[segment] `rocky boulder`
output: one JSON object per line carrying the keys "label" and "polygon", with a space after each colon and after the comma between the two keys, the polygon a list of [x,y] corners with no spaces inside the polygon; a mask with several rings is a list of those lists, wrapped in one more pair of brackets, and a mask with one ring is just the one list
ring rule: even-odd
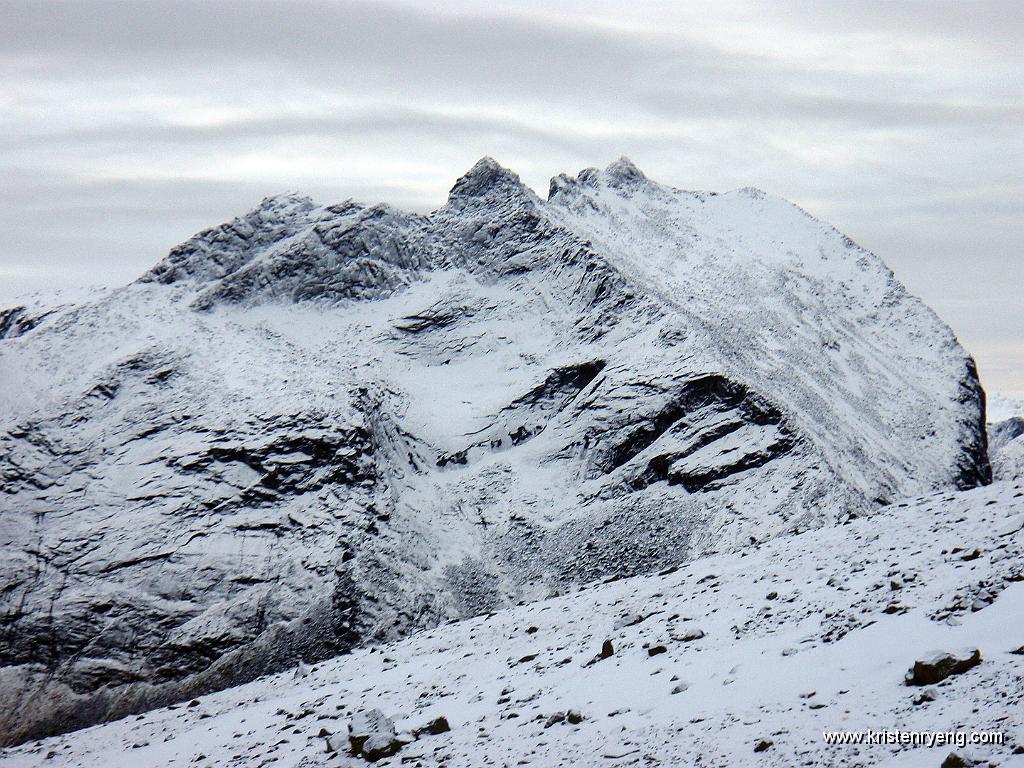
{"label": "rocky boulder", "polygon": [[350,751],[353,756],[359,756],[371,762],[396,754],[406,742],[399,738],[393,720],[385,716],[380,710],[375,709],[365,712],[355,713],[349,724],[349,733]]}
{"label": "rocky boulder", "polygon": [[962,649],[955,652],[937,651],[920,660],[916,661],[911,669],[906,674],[905,681],[907,685],[920,686],[932,685],[940,682],[951,676],[961,674],[971,669],[982,662],[981,655],[979,649]]}

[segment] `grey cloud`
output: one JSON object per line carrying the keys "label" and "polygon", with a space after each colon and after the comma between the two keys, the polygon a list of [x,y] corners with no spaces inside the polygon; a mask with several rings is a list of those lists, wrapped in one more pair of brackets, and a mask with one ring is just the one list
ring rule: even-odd
{"label": "grey cloud", "polygon": [[[632,109],[659,118],[803,121],[872,128],[948,124],[990,128],[1018,124],[1024,116],[1020,102],[987,101],[979,89],[970,104],[904,72],[880,86],[878,76],[838,71],[828,66],[783,64],[760,55],[729,53],[687,37],[620,32],[583,25],[542,23],[522,17],[429,14],[396,5],[317,2],[273,3],[119,2],[104,0],[92,3],[70,2],[8,3],[3,14],[13,22],[0,27],[0,51],[42,83],[52,77],[124,79],[129,92],[141,65],[146,76],[190,72],[210,91],[263,93],[270,100],[295,87],[347,91],[371,91],[394,99],[471,98],[478,105],[508,105],[510,101],[551,102],[554,109],[588,108],[606,116]],[[315,119],[276,119],[283,132],[316,129]],[[383,130],[414,113],[395,109],[395,115],[371,115]],[[332,134],[340,128],[337,121],[321,117],[320,129]],[[254,120],[249,130],[273,129],[271,122]],[[437,117],[423,122],[424,131],[436,126]],[[237,124],[221,130],[246,131],[246,126]]]}
{"label": "grey cloud", "polygon": [[[617,90],[622,80],[664,51],[654,41],[614,35],[589,28],[538,23],[512,17],[456,17],[379,4],[339,2],[254,3],[244,2],[142,2],[102,0],[94,3],[46,2],[7,3],[2,14],[10,21],[0,31],[0,49],[9,57],[26,57],[42,76],[80,71],[105,75],[132,70],[141,62],[153,70],[198,70],[225,62],[306,71],[333,83],[357,81],[383,87],[411,75],[415,81],[435,80],[439,87],[475,87],[478,83],[497,84],[527,94],[546,91],[569,72],[604,92]],[[689,55],[695,68],[703,60],[698,49]]]}
{"label": "grey cloud", "polygon": [[[52,141],[63,147],[131,143],[152,147],[160,145],[196,146],[205,144],[217,147],[250,139],[315,136],[341,139],[362,136],[368,133],[404,135],[414,133],[418,136],[450,141],[471,136],[506,134],[528,141],[542,142],[548,145],[578,148],[581,140],[529,122],[482,115],[453,115],[401,106],[390,106],[367,110],[354,111],[350,114],[286,115],[240,119],[205,125],[190,125],[163,121],[111,123],[97,126],[63,129],[59,126],[48,125],[39,130],[0,138],[0,147],[11,151],[40,149]],[[629,136],[629,129],[622,129],[620,137]],[[585,145],[594,143],[583,138]]]}
{"label": "grey cloud", "polygon": [[919,36],[940,37],[972,44],[980,49],[995,48],[1021,57],[1020,41],[1024,30],[1024,6],[1016,0],[994,0],[967,2],[959,0],[838,0],[824,4],[815,0],[780,0],[776,7],[786,9],[785,18],[802,26],[837,32],[888,33],[897,30]]}

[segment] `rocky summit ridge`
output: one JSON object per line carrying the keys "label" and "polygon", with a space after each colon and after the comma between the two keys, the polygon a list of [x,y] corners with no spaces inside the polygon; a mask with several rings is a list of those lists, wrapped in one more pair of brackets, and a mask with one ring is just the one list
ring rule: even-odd
{"label": "rocky summit ridge", "polygon": [[142,711],[456,619],[561,593],[596,578],[647,573],[679,561],[866,514],[896,499],[989,482],[983,395],[973,362],[934,313],[904,289],[878,257],[786,201],[749,189],[720,194],[681,191],[652,181],[627,160],[553,179],[547,200],[540,200],[515,174],[486,157],[455,183],[445,205],[426,216],[350,201],[324,207],[296,194],[269,198],[248,214],[185,241],[138,281],[56,309],[16,308],[0,314],[0,729],[9,743]]}

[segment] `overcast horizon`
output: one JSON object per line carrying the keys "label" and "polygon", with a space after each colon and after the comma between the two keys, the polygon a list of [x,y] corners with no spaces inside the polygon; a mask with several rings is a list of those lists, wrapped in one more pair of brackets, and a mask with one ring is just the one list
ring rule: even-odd
{"label": "overcast horizon", "polygon": [[266,195],[293,189],[326,203],[351,198],[425,211],[442,205],[454,180],[485,154],[514,170],[544,198],[549,177],[629,156],[649,177],[674,187],[723,191],[750,185],[787,198],[881,256],[909,288],[934,308],[976,358],[987,390],[1024,397],[1024,258],[1023,55],[1024,5],[1014,2],[897,2],[819,3],[797,0],[768,3],[564,2],[556,7],[528,0],[505,3],[501,12],[477,2],[391,2],[15,2],[0,0],[0,228],[0,303],[34,289],[128,282],[194,232],[244,213]]}

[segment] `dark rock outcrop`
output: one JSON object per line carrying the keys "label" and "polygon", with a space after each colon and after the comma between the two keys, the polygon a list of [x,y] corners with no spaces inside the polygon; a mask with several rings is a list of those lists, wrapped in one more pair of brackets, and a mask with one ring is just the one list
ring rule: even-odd
{"label": "dark rock outcrop", "polygon": [[913,666],[907,673],[905,680],[907,685],[920,686],[932,685],[940,682],[951,676],[961,674],[973,668],[982,662],[981,655],[979,649],[964,649],[956,652],[936,652],[928,657],[915,662]]}

